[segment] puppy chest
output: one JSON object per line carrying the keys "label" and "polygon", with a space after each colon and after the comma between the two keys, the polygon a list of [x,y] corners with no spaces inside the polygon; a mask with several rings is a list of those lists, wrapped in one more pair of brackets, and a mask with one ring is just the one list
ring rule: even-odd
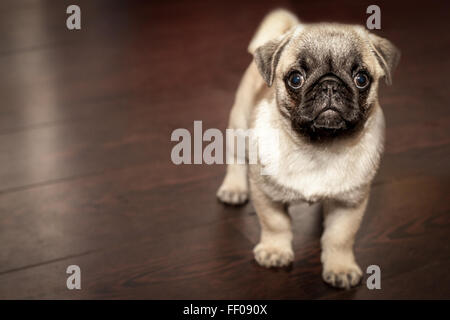
{"label": "puppy chest", "polygon": [[285,154],[275,168],[275,163],[266,164],[266,166],[273,166],[269,171],[271,174],[263,176],[264,189],[274,200],[285,201],[289,202],[294,201],[301,201],[314,202],[319,201],[325,198],[337,198],[342,196],[342,194],[366,184],[372,179],[375,170],[364,170],[365,166],[361,166],[360,162],[354,159],[339,158],[333,159],[327,159],[327,161],[311,159],[311,157],[296,155],[293,158]]}

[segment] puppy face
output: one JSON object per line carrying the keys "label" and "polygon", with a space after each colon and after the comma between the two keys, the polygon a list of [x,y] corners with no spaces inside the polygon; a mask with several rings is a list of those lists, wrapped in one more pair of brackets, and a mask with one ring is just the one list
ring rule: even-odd
{"label": "puppy face", "polygon": [[277,105],[281,114],[289,120],[293,131],[313,141],[324,141],[350,135],[362,128],[377,98],[378,80],[384,76],[389,84],[392,70],[398,60],[399,52],[391,43],[386,40],[370,34],[361,27],[330,24],[319,24],[321,25],[300,26],[279,38],[260,47],[255,53],[255,61],[261,73],[269,86],[275,84]]}

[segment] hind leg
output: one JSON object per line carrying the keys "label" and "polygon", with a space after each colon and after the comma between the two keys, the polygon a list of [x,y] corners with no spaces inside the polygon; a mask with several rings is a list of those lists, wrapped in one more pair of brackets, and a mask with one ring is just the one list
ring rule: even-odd
{"label": "hind leg", "polygon": [[217,196],[222,202],[233,205],[237,205],[244,204],[248,199],[248,194],[247,169],[246,164],[229,164],[227,167],[227,172],[222,184],[218,190]]}
{"label": "hind leg", "polygon": [[[247,165],[245,159],[246,155],[238,154],[236,139],[234,144],[231,148],[227,137],[227,170],[226,175],[217,193],[217,197],[223,202],[228,204],[237,205],[245,203],[248,199],[249,195],[249,191],[247,175]],[[256,103],[258,93],[264,88],[264,83],[258,72],[255,64],[251,62],[244,75],[237,91],[235,101],[231,111],[228,128],[235,130],[247,130],[250,116],[253,108]],[[242,160],[239,164],[238,159]]]}
{"label": "hind leg", "polygon": [[[227,168],[225,177],[217,193],[219,200],[227,204],[236,205],[244,204],[248,199],[249,191],[247,177],[246,148],[237,148],[240,142],[242,147],[245,142],[245,137],[235,131],[233,132],[227,131]],[[243,129],[246,125],[243,119],[236,118],[241,114],[237,114],[240,109],[239,106],[234,106],[231,113],[230,120],[230,128],[236,128]]]}

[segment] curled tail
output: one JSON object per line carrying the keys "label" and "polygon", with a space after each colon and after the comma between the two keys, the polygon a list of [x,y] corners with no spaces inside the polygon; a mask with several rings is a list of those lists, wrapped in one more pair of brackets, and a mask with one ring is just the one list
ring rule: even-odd
{"label": "curled tail", "polygon": [[283,34],[290,29],[300,23],[299,19],[295,15],[289,11],[284,9],[276,9],[268,14],[263,20],[259,26],[248,47],[249,53],[253,54],[258,47],[273,39],[274,39]]}

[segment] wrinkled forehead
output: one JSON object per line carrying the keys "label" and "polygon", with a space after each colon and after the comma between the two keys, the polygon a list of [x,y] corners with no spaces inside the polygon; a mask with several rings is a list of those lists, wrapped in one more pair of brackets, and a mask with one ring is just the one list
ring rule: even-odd
{"label": "wrinkled forehead", "polygon": [[294,63],[298,62],[313,69],[327,64],[339,69],[346,68],[356,64],[359,65],[364,65],[369,68],[373,63],[373,55],[371,55],[369,45],[365,39],[364,34],[353,26],[326,24],[328,25],[316,25],[300,27],[294,30],[290,40],[287,44],[281,59],[284,68],[287,68]]}

